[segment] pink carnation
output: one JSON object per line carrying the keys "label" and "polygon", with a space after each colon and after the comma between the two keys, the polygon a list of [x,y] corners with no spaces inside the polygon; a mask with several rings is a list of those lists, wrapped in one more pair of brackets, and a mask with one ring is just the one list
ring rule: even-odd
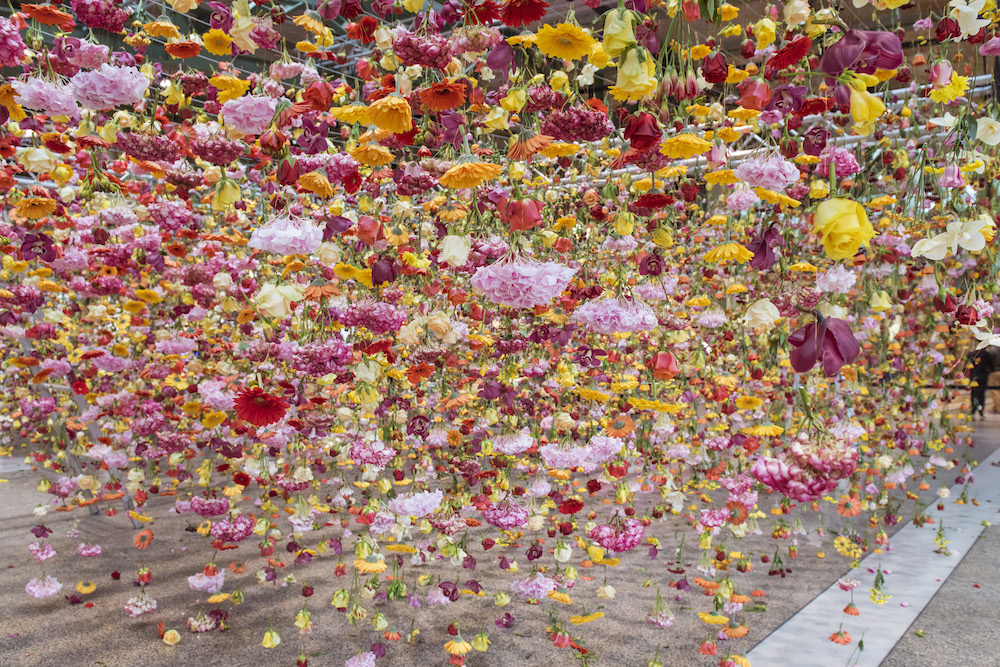
{"label": "pink carnation", "polygon": [[12,85],[16,94],[15,101],[25,108],[42,112],[51,116],[62,116],[71,117],[76,115],[79,111],[70,86],[64,83],[56,83],[36,76],[23,81],[14,81]]}
{"label": "pink carnation", "polygon": [[323,241],[323,229],[317,226],[308,220],[285,217],[279,217],[254,230],[249,242],[249,247],[282,255],[290,255],[294,254],[309,255],[316,251]]}
{"label": "pink carnation", "polygon": [[0,67],[14,67],[18,65],[24,57],[26,46],[19,32],[14,24],[8,19],[4,17],[0,17]]}

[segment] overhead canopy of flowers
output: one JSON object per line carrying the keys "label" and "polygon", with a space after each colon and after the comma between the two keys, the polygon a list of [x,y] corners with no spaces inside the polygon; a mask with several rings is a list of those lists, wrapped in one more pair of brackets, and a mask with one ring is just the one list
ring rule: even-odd
{"label": "overhead canopy of flowers", "polygon": [[[286,11],[281,3],[72,1],[21,5],[0,22],[0,172],[4,209],[0,227],[0,343],[4,412],[0,445],[20,457],[28,446],[39,473],[39,523],[24,540],[44,569],[24,589],[37,599],[59,594],[78,557],[99,559],[103,548],[86,540],[87,509],[119,516],[124,544],[150,555],[115,605],[131,618],[151,613],[200,633],[236,624],[257,587],[286,583],[296,613],[257,630],[266,649],[320,624],[344,627],[351,665],[407,664],[408,643],[437,642],[451,664],[478,664],[520,617],[547,617],[543,642],[593,661],[586,630],[602,620],[622,562],[645,566],[662,591],[644,622],[664,629],[688,615],[707,636],[683,661],[743,665],[754,636],[749,610],[764,588],[753,567],[785,577],[807,514],[837,508],[821,539],[849,563],[886,545],[896,525],[927,522],[941,470],[968,467],[965,419],[948,405],[968,382],[968,354],[1000,343],[995,323],[998,256],[995,239],[1000,118],[992,69],[1000,50],[995,3],[955,0],[924,15],[887,0],[837,10],[800,0],[748,7],[709,0],[551,6],[542,0],[455,2],[324,0]],[[156,603],[157,526],[176,513],[194,515],[201,564],[190,572],[191,606],[172,609]],[[54,511],[76,511],[75,545],[44,525]],[[443,605],[437,627],[413,627],[410,610],[422,604]],[[688,592],[703,589],[675,613],[665,600]],[[161,624],[161,639],[176,645],[183,635]],[[890,597],[881,574],[871,599]],[[88,579],[69,600],[95,592]],[[853,640],[831,626],[837,644]]]}

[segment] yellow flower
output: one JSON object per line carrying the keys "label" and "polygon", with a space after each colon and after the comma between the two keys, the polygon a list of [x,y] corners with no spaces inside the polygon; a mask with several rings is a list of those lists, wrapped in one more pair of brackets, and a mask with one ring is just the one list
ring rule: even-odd
{"label": "yellow flower", "polygon": [[392,152],[386,147],[376,144],[363,144],[348,151],[352,157],[360,163],[369,167],[379,167],[391,163],[394,157]]}
{"label": "yellow flower", "polygon": [[622,6],[612,10],[606,15],[603,31],[603,49],[609,57],[617,57],[628,47],[637,42],[634,30],[635,17],[632,12]]}
{"label": "yellow flower", "polygon": [[163,638],[164,643],[170,646],[173,646],[180,642],[181,637],[179,633],[176,629],[170,629],[165,632]]}
{"label": "yellow flower", "polygon": [[459,634],[456,639],[448,641],[444,646],[445,650],[451,655],[455,655],[460,656],[465,654],[472,650],[472,645],[467,642]]}
{"label": "yellow flower", "polygon": [[385,570],[387,566],[384,561],[377,554],[370,554],[364,558],[356,558],[353,564],[355,568],[364,574],[378,574]]}
{"label": "yellow flower", "polygon": [[711,143],[693,134],[687,133],[683,133],[666,139],[661,146],[660,150],[661,154],[673,159],[688,159],[703,154],[711,148]]}
{"label": "yellow flower", "polygon": [[758,408],[763,404],[763,400],[755,397],[742,396],[735,401],[736,407],[740,409],[753,410]]}
{"label": "yellow flower", "polygon": [[800,202],[782,193],[778,193],[761,187],[757,187],[753,191],[764,201],[771,204],[778,204],[784,207],[798,207]]}
{"label": "yellow flower", "polygon": [[814,199],[822,199],[829,196],[830,190],[828,182],[824,180],[814,179],[810,185],[809,196]]}
{"label": "yellow flower", "polygon": [[580,615],[572,616],[569,621],[574,624],[585,624],[604,617],[605,613],[600,611],[584,616]]}
{"label": "yellow flower", "polygon": [[334,186],[330,183],[325,173],[318,171],[313,171],[302,175],[298,178],[297,182],[300,187],[305,190],[322,197],[332,197],[335,192]]}
{"label": "yellow flower", "polygon": [[231,55],[231,50],[232,38],[220,29],[215,28],[202,35],[203,44],[208,52],[214,55],[222,57],[227,57]]}
{"label": "yellow flower", "polygon": [[470,159],[459,160],[459,163],[448,169],[439,180],[440,184],[446,187],[457,189],[474,188],[486,181],[496,179],[504,169],[501,165],[479,162],[470,156]]}
{"label": "yellow flower", "polygon": [[136,291],[136,297],[149,304],[153,304],[161,302],[163,299],[161,295],[154,291],[149,289],[140,289]]}
{"label": "yellow flower", "polygon": [[745,434],[760,437],[772,437],[781,435],[784,431],[783,427],[778,426],[768,422],[767,423],[745,428],[741,431]]}
{"label": "yellow flower", "polygon": [[872,122],[885,113],[886,107],[882,100],[868,92],[866,82],[862,75],[857,75],[849,83],[851,115],[855,122],[860,123]]}
{"label": "yellow flower", "polygon": [[870,307],[875,312],[883,312],[892,308],[892,302],[885,290],[874,292],[870,299]]}
{"label": "yellow flower", "polygon": [[209,83],[218,90],[217,99],[219,103],[223,103],[241,96],[249,90],[250,86],[250,82],[228,75],[219,75],[209,79]]}
{"label": "yellow flower", "polygon": [[507,111],[500,107],[492,107],[483,122],[491,130],[509,130],[509,115]]}
{"label": "yellow flower", "polygon": [[403,97],[395,92],[372,103],[368,108],[368,115],[372,123],[378,127],[393,133],[404,133],[410,131],[412,126],[412,117],[409,102]]}
{"label": "yellow flower", "polygon": [[649,52],[641,47],[634,47],[627,51],[624,60],[620,62],[615,85],[610,89],[616,100],[621,101],[635,102],[653,93],[658,83],[655,77],[656,65]]}
{"label": "yellow flower", "polygon": [[712,49],[708,46],[703,44],[699,44],[691,49],[690,56],[693,60],[699,60],[705,57],[710,54]]}
{"label": "yellow flower", "polygon": [[754,254],[740,243],[730,242],[714,248],[705,254],[705,261],[721,265],[731,261],[741,264],[749,261],[753,258]]}
{"label": "yellow flower", "polygon": [[96,589],[96,584],[89,581],[80,581],[76,586],[76,590],[81,594],[88,594],[93,593]]}
{"label": "yellow flower", "polygon": [[[929,95],[934,102],[945,103],[950,103],[962,96],[968,88],[968,78],[952,72],[951,80],[948,84],[941,88],[932,90]],[[853,109],[853,95],[852,97],[852,111]]]}
{"label": "yellow flower", "polygon": [[505,110],[512,113],[517,113],[526,105],[527,95],[525,88],[516,88],[510,90],[500,102],[500,106]]}
{"label": "yellow flower", "polygon": [[698,613],[698,617],[705,622],[712,625],[721,625],[726,623],[730,620],[725,616],[705,612]]}
{"label": "yellow flower", "polygon": [[556,601],[565,604],[572,604],[572,599],[568,594],[561,590],[556,590],[547,592],[547,596]]}
{"label": "yellow flower", "polygon": [[143,28],[149,36],[164,39],[179,39],[181,35],[180,31],[174,24],[169,21],[163,20],[157,20],[143,25]]}
{"label": "yellow flower", "polygon": [[577,389],[578,395],[585,400],[593,400],[602,403],[606,403],[611,400],[612,396],[592,389],[582,387]]}
{"label": "yellow flower", "polygon": [[728,3],[725,3],[718,8],[718,12],[719,18],[723,21],[730,21],[734,19],[738,16],[739,12],[738,8]]}
{"label": "yellow flower", "polygon": [[733,170],[729,169],[722,169],[710,172],[704,175],[707,183],[715,185],[729,185],[739,183],[740,179],[734,174]]}
{"label": "yellow flower", "polygon": [[548,158],[556,158],[574,155],[580,151],[580,146],[572,143],[555,142],[540,151],[541,155]]}
{"label": "yellow flower", "polygon": [[270,628],[265,634],[261,645],[266,648],[273,648],[279,645],[281,641],[280,637],[277,632]]}
{"label": "yellow flower", "polygon": [[548,24],[544,26],[537,33],[535,43],[538,49],[547,56],[569,60],[578,60],[589,55],[596,41],[592,36],[582,28],[576,25],[567,23],[561,23],[555,26]]}
{"label": "yellow flower", "polygon": [[206,600],[209,604],[218,604],[224,602],[230,598],[230,594],[226,593],[218,593],[213,595]]}
{"label": "yellow flower", "polygon": [[731,85],[739,83],[749,77],[749,72],[735,68],[731,63],[728,67],[728,73],[726,83]]}
{"label": "yellow flower", "polygon": [[211,429],[215,428],[225,421],[228,415],[224,412],[209,411],[201,420],[202,425],[207,429]]}
{"label": "yellow flower", "polygon": [[862,246],[867,247],[869,240],[876,235],[863,207],[855,201],[838,198],[822,202],[817,209],[814,218],[813,232],[820,234],[827,256],[835,260],[848,259],[854,256]]}
{"label": "yellow flower", "polygon": [[368,113],[368,108],[360,104],[353,104],[345,106],[335,107],[331,109],[330,114],[334,116],[337,120],[349,124],[357,123],[366,124],[371,124],[371,120]]}
{"label": "yellow flower", "polygon": [[776,25],[770,18],[762,18],[755,24],[753,32],[757,42],[757,48],[762,50],[774,43],[776,36]]}

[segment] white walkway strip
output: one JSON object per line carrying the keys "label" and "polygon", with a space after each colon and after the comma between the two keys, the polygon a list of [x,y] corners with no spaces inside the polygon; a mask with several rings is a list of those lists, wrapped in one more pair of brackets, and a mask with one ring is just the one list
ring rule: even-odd
{"label": "white walkway strip", "polygon": [[[891,539],[893,551],[869,555],[851,575],[862,583],[854,592],[854,603],[861,613],[856,618],[842,612],[851,596],[834,584],[750,651],[748,657],[754,667],[776,667],[793,664],[797,667],[827,667],[853,664],[849,660],[863,634],[864,650],[856,662],[863,667],[873,667],[880,664],[903,636],[984,530],[982,522],[994,520],[1000,508],[1000,468],[990,464],[1000,460],[999,448],[974,469],[975,480],[971,488],[980,505],[954,503],[961,493],[961,486],[953,487],[951,498],[947,499],[945,511],[938,511],[934,504],[925,512],[937,522],[919,529],[911,523],[900,530]],[[882,606],[871,602],[868,592],[876,576],[867,569],[876,570],[879,565],[892,573],[885,577],[885,591],[893,597]],[[934,538],[943,520],[951,557],[935,553]],[[840,624],[854,638],[851,644],[841,646],[830,641],[828,637],[839,629]]]}

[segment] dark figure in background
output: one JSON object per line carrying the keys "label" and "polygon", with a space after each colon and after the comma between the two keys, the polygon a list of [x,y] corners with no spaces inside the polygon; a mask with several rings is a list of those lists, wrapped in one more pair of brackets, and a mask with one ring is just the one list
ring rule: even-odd
{"label": "dark figure in background", "polygon": [[1000,371],[1000,347],[994,346],[989,346],[981,350],[973,350],[969,355],[967,369],[969,379],[975,386],[971,387],[971,413],[974,418],[978,411],[981,420],[985,420],[984,413],[986,394],[989,383],[990,374],[996,371]]}

